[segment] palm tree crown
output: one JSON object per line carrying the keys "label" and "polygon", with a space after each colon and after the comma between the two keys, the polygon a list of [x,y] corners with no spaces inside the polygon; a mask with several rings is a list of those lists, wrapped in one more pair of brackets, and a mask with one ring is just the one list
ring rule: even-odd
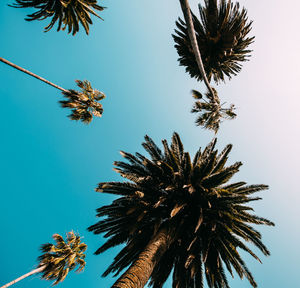
{"label": "palm tree crown", "polygon": [[94,116],[101,117],[103,112],[103,108],[102,103],[96,102],[105,99],[105,94],[97,90],[92,88],[90,82],[86,80],[82,81],[76,80],[78,87],[82,89],[80,92],[70,89],[62,92],[62,94],[68,99],[66,100],[59,101],[62,107],[72,109],[72,113],[68,117],[72,120],[80,120],[85,123],[90,123]]}
{"label": "palm tree crown", "polygon": [[89,31],[89,24],[92,24],[92,21],[90,17],[90,13],[102,19],[93,9],[100,11],[104,10],[104,7],[98,5],[96,0],[16,0],[16,3],[10,6],[18,8],[22,8],[33,7],[39,10],[27,16],[26,21],[38,20],[42,20],[49,17],[53,17],[49,25],[45,27],[45,32],[49,31],[54,25],[58,21],[57,32],[61,29],[63,30],[68,26],[68,33],[72,33],[74,36],[79,30],[79,23],[81,23],[85,30],[88,35]]}
{"label": "palm tree crown", "polygon": [[221,104],[216,90],[213,87],[212,89],[214,93],[213,97],[209,91],[205,94],[207,101],[200,92],[196,90],[192,90],[193,97],[198,100],[194,104],[191,112],[200,114],[195,121],[198,126],[202,126],[204,128],[212,130],[216,133],[219,129],[221,123],[223,119],[228,119],[232,120],[237,116],[233,111],[235,110],[235,106],[232,103],[229,108],[225,108],[222,106],[226,103]]}
{"label": "palm tree crown", "polygon": [[63,237],[58,234],[55,234],[52,236],[56,243],[55,245],[50,243],[48,243],[41,245],[41,250],[43,254],[37,258],[40,262],[39,267],[45,266],[42,272],[42,278],[48,280],[55,280],[53,286],[63,281],[67,275],[69,271],[73,270],[78,264],[79,266],[77,270],[78,272],[83,270],[85,266],[85,256],[84,252],[86,251],[87,247],[86,243],[81,242],[80,236],[71,231],[67,235],[66,241],[64,241]]}
{"label": "palm tree crown", "polygon": [[[218,0],[205,0],[205,5],[204,7],[199,4],[200,20],[193,14],[193,22],[198,45],[200,50],[204,67],[208,80],[213,78],[215,82],[224,81],[226,75],[230,79],[232,75],[236,75],[241,70],[241,66],[240,62],[246,61],[248,54],[252,51],[247,49],[248,45],[253,42],[254,37],[249,38],[247,36],[251,29],[251,22],[248,22],[246,9],[239,10],[239,2],[234,5],[231,1],[221,0],[218,6]],[[195,56],[192,47],[185,22],[180,19],[176,23],[178,30],[175,30],[176,35],[173,35],[175,46],[180,57],[179,59],[180,65],[185,66],[188,73],[193,77],[199,80],[204,80],[198,68]]]}
{"label": "palm tree crown", "polygon": [[[137,152],[135,156],[129,153],[120,152],[127,162],[115,162],[115,170],[123,177],[130,181],[124,182],[105,182],[99,184],[97,191],[121,196],[110,204],[97,209],[97,217],[107,217],[88,228],[96,234],[105,233],[104,237],[110,238],[94,253],[98,254],[110,248],[123,243],[127,244],[119,253],[103,275],[113,272],[117,275],[121,270],[136,261],[145,248],[163,227],[169,227],[170,235],[166,250],[153,260],[156,264],[151,274],[150,285],[156,288],[161,287],[173,269],[173,287],[184,288],[190,287],[198,288],[203,287],[203,274],[205,274],[209,287],[229,287],[225,274],[225,267],[232,274],[234,269],[240,277],[245,276],[250,282],[252,286],[257,287],[253,277],[238,252],[239,248],[251,254],[255,259],[260,260],[241,240],[250,242],[265,254],[269,256],[269,252],[262,242],[260,233],[253,228],[251,224],[275,225],[268,220],[249,213],[252,209],[247,204],[260,198],[250,196],[255,192],[267,189],[267,185],[248,185],[244,182],[227,183],[243,163],[238,162],[225,168],[228,155],[233,146],[229,145],[220,153],[215,149],[216,140],[212,141],[203,151],[199,150],[192,161],[184,148],[178,134],[173,134],[171,146],[163,139],[163,151],[156,145],[150,137],[145,136],[145,141],[142,145],[150,155],[149,159]],[[113,287],[123,287],[117,285]]]}

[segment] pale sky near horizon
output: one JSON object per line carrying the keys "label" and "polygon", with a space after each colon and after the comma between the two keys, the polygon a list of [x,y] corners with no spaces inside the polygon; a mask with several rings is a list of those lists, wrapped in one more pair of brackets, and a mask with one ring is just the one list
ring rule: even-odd
{"label": "pale sky near horizon", "polygon": [[[83,30],[74,37],[62,31],[42,33],[49,20],[29,22],[24,21],[24,17],[33,10],[12,8],[5,5],[13,1],[5,0],[0,7],[0,31],[1,37],[0,56],[5,58],[67,89],[76,88],[74,79],[88,79],[93,86],[106,94],[103,117],[95,120],[88,126],[71,121],[66,117],[68,111],[61,109],[57,103],[62,98],[59,91],[0,62],[1,127],[2,133],[0,154],[1,162],[0,243],[1,253],[0,286],[34,268],[40,244],[49,242],[53,233],[63,234],[73,229],[81,234],[88,246],[86,271],[80,274],[71,273],[59,287],[110,287],[115,280],[111,277],[99,277],[116,254],[118,247],[97,257],[92,254],[103,242],[102,238],[87,232],[86,228],[96,222],[95,209],[111,202],[112,196],[97,193],[93,190],[99,182],[122,179],[112,170],[114,161],[122,159],[118,151],[143,152],[141,145],[144,135],[148,133],[158,144],[162,138],[169,140],[174,130],[180,133],[185,148],[193,154],[199,146],[205,146],[214,135],[194,125],[195,115],[189,113],[193,102],[190,89],[204,90],[203,84],[191,79],[178,64],[177,55],[171,35],[175,27],[175,21],[181,14],[179,1],[165,0],[142,1],[138,0],[118,1],[99,1],[109,8],[102,13],[105,22],[93,18],[94,25],[90,26],[90,35],[86,36]],[[221,150],[227,143],[233,143],[233,148],[229,162],[240,161],[245,163],[233,180],[247,182],[251,184],[268,184],[271,188],[259,195],[264,199],[254,205],[256,214],[274,221],[276,226],[272,228],[257,227],[271,252],[271,257],[263,257],[259,252],[263,265],[246,256],[245,258],[260,288],[298,287],[300,248],[299,178],[300,102],[299,74],[300,58],[299,21],[300,2],[295,0],[270,0],[252,1],[240,0],[240,5],[246,7],[249,19],[253,20],[252,34],[256,37],[250,61],[245,63],[241,73],[230,81],[217,87],[222,100],[236,105],[238,117],[234,120],[224,122],[218,134],[218,146]],[[31,288],[50,287],[52,283],[33,277],[19,283],[14,287]],[[246,280],[240,281],[237,276],[230,283],[232,288],[250,288]],[[190,0],[191,6],[196,16],[198,1]],[[164,287],[172,287],[169,280]]]}

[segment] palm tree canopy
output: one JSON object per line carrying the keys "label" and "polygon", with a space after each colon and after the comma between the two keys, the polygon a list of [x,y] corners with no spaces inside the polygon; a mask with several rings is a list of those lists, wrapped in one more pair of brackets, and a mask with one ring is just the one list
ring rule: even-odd
{"label": "palm tree canopy", "polygon": [[49,17],[52,17],[51,21],[48,26],[45,27],[45,32],[49,31],[54,25],[58,21],[57,31],[63,30],[68,26],[68,33],[72,33],[74,36],[79,30],[79,22],[83,26],[87,34],[89,33],[89,24],[92,24],[92,21],[90,17],[90,13],[102,19],[93,9],[101,11],[105,8],[97,4],[97,0],[16,0],[16,3],[10,6],[18,8],[24,8],[31,7],[39,10],[27,16],[26,21],[38,20],[42,20]]}
{"label": "palm tree canopy", "polygon": [[267,189],[267,185],[248,185],[244,182],[227,183],[243,163],[238,162],[226,167],[225,165],[232,146],[228,144],[220,154],[215,148],[215,138],[203,151],[199,150],[192,161],[189,154],[185,150],[178,134],[173,134],[171,146],[163,139],[163,151],[158,147],[150,137],[145,136],[145,141],[142,145],[149,154],[150,159],[137,152],[135,156],[122,150],[121,154],[128,162],[115,162],[115,170],[123,177],[129,180],[125,182],[103,182],[98,185],[97,191],[121,196],[110,204],[97,209],[97,217],[106,217],[88,228],[96,234],[105,233],[104,237],[109,239],[94,253],[99,254],[110,248],[123,243],[127,244],[119,253],[103,275],[105,276],[112,272],[117,274],[136,260],[138,256],[162,226],[170,224],[176,235],[152,272],[150,285],[156,288],[161,287],[173,269],[173,287],[184,288],[198,288],[203,287],[203,274],[205,274],[209,287],[229,287],[225,275],[225,268],[232,274],[234,269],[240,277],[245,276],[250,282],[252,286],[257,287],[253,277],[238,252],[239,248],[249,253],[256,259],[260,261],[258,257],[246,246],[242,240],[250,242],[265,254],[269,256],[269,251],[262,242],[260,233],[253,228],[251,224],[275,225],[268,220],[252,214],[248,203],[260,199],[251,195],[256,192]]}
{"label": "palm tree canopy", "polygon": [[[246,37],[251,29],[251,21],[249,22],[247,16],[247,12],[244,8],[240,10],[239,3],[234,4],[230,1],[220,0],[218,6],[218,0],[205,0],[205,6],[199,4],[200,20],[193,13],[193,23],[199,48],[205,71],[209,81],[213,78],[215,82],[225,81],[225,75],[230,79],[232,75],[236,75],[241,69],[241,62],[246,61],[250,51],[247,47],[253,42],[254,37]],[[187,72],[198,80],[204,80],[198,68],[189,37],[185,22],[180,19],[176,23],[178,30],[175,30],[176,35],[173,35],[175,46],[180,57],[179,59],[180,65],[185,66]]]}
{"label": "palm tree canopy", "polygon": [[45,266],[42,272],[42,278],[48,280],[55,280],[54,285],[58,284],[64,280],[68,273],[70,271],[79,266],[77,270],[78,272],[83,270],[85,266],[85,256],[84,252],[86,251],[87,247],[86,243],[81,242],[80,236],[71,231],[67,235],[66,241],[58,234],[54,234],[53,238],[56,242],[56,244],[47,243],[42,245],[41,246],[42,255],[38,257],[39,262],[39,267]]}
{"label": "palm tree canopy", "polygon": [[216,89],[212,88],[214,95],[212,95],[209,91],[205,94],[207,101],[200,92],[196,90],[192,90],[193,97],[198,100],[194,104],[191,112],[199,114],[195,122],[197,126],[202,126],[203,128],[213,130],[216,134],[219,129],[221,123],[223,119],[228,119],[232,120],[237,116],[233,111],[235,110],[235,106],[232,103],[229,108],[223,108],[223,104],[220,103],[218,95]]}
{"label": "palm tree canopy", "polygon": [[72,113],[68,117],[72,120],[80,120],[87,124],[91,122],[93,118],[93,116],[97,117],[101,117],[103,113],[103,108],[102,104],[97,101],[103,100],[106,97],[105,94],[95,89],[93,89],[90,82],[86,80],[82,81],[76,79],[76,82],[81,91],[76,91],[72,89],[62,92],[62,94],[68,99],[60,101],[59,102],[63,108],[68,108],[72,109]]}

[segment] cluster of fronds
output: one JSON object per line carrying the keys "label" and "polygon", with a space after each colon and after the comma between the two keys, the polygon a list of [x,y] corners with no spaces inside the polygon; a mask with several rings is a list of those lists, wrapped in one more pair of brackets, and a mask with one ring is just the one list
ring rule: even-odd
{"label": "cluster of fronds", "polygon": [[87,245],[80,241],[80,236],[71,231],[72,232],[67,233],[67,239],[66,243],[61,235],[55,233],[52,237],[56,241],[56,245],[49,243],[41,245],[41,251],[44,253],[38,257],[39,262],[39,267],[45,266],[42,272],[42,278],[48,280],[55,280],[54,285],[58,284],[58,283],[63,281],[67,275],[69,271],[73,270],[78,264],[79,266],[76,271],[82,271],[85,266],[85,255],[84,253],[87,248]]}
{"label": "cluster of fronds", "polygon": [[203,273],[206,277],[209,287],[229,287],[225,273],[226,268],[232,276],[234,269],[241,278],[245,276],[250,282],[252,286],[257,287],[254,279],[238,252],[238,248],[247,252],[260,262],[258,257],[248,248],[242,240],[250,242],[265,254],[269,256],[269,252],[262,242],[260,233],[253,228],[251,224],[274,225],[270,221],[250,213],[253,209],[247,204],[260,198],[251,196],[255,192],[267,189],[266,185],[248,185],[244,182],[227,183],[243,163],[238,162],[230,166],[225,166],[230,151],[233,146],[229,145],[220,153],[215,149],[216,140],[212,141],[203,151],[199,150],[192,161],[189,153],[185,152],[182,143],[178,134],[174,133],[170,147],[163,139],[163,152],[147,135],[143,146],[150,155],[150,160],[139,153],[135,155],[124,152],[120,153],[128,162],[115,162],[116,170],[123,177],[130,181],[124,182],[105,182],[99,184],[97,191],[122,196],[108,205],[97,209],[97,217],[106,217],[88,229],[96,234],[105,233],[104,237],[110,239],[95,252],[99,254],[110,248],[123,243],[127,244],[119,253],[105,272],[104,276],[113,271],[116,275],[123,269],[134,262],[163,224],[170,224],[174,232],[173,241],[152,272],[150,284],[156,288],[160,288],[167,279],[173,268],[173,287],[188,288],[198,288],[203,287]]}
{"label": "cluster of fronds", "polygon": [[[205,0],[205,5],[203,8],[199,3],[200,20],[193,14],[193,21],[196,37],[204,67],[209,81],[213,78],[215,82],[225,81],[225,75],[230,79],[232,75],[236,75],[241,69],[241,62],[245,61],[249,55],[248,45],[253,42],[254,37],[246,37],[251,29],[251,22],[247,18],[247,13],[245,9],[240,10],[239,3],[234,4],[229,0],[220,0],[218,6],[218,0]],[[175,41],[175,46],[180,57],[179,59],[180,65],[185,66],[187,72],[198,80],[204,80],[200,73],[192,47],[185,22],[179,19],[176,23],[178,29],[173,37]]]}
{"label": "cluster of fronds", "polygon": [[192,90],[193,97],[199,101],[195,102],[191,111],[193,113],[200,113],[196,120],[196,125],[201,126],[207,129],[213,130],[216,133],[218,130],[223,119],[234,119],[237,115],[234,113],[235,107],[232,103],[229,108],[223,108],[220,103],[218,95],[216,89],[212,88],[214,95],[213,95],[208,91],[205,95],[208,101],[204,99],[201,93],[195,90]]}
{"label": "cluster of fronds", "polygon": [[97,117],[101,117],[103,112],[103,105],[96,101],[104,100],[105,96],[104,93],[92,88],[90,82],[86,80],[82,81],[76,80],[78,86],[82,90],[79,92],[71,89],[66,92],[62,92],[63,94],[68,100],[59,101],[62,107],[67,108],[72,108],[72,113],[68,117],[72,120],[80,120],[85,123],[89,123],[93,120],[93,116]]}
{"label": "cluster of fronds", "polygon": [[39,10],[27,16],[26,21],[38,20],[42,20],[49,17],[52,17],[51,21],[48,26],[45,27],[45,32],[49,31],[54,25],[58,21],[57,32],[61,29],[64,30],[68,27],[68,33],[72,33],[74,36],[79,30],[79,22],[84,28],[86,33],[89,34],[89,24],[92,24],[92,21],[90,17],[90,13],[102,19],[93,9],[100,11],[104,10],[104,7],[98,5],[96,0],[16,0],[16,3],[10,6],[18,8],[24,8],[31,7]]}

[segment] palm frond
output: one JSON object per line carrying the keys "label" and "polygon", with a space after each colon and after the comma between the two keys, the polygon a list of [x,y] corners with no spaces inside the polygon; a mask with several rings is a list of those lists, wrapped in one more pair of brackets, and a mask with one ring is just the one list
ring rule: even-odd
{"label": "palm frond", "polygon": [[50,31],[58,20],[57,31],[68,29],[68,33],[72,33],[73,36],[79,31],[79,22],[84,27],[86,34],[89,34],[89,24],[93,24],[89,14],[92,14],[99,18],[103,20],[94,10],[103,11],[105,7],[101,6],[97,4],[97,0],[14,0],[17,2],[9,6],[17,8],[33,8],[37,9],[37,11],[29,15],[24,19],[28,21],[39,20],[43,20],[49,17],[51,20],[49,24],[45,28],[45,32]]}
{"label": "palm frond", "polygon": [[[219,129],[221,122],[225,119],[231,120],[238,116],[234,113],[235,107],[232,103],[229,108],[223,108],[224,104],[220,104],[217,92],[214,88],[211,89],[215,92],[213,97],[209,91],[205,94],[206,100],[201,93],[195,90],[192,90],[192,94],[195,99],[201,99],[195,102],[191,111],[193,113],[198,113],[200,114],[197,118],[195,122],[197,126],[201,126],[206,129],[213,130],[216,134]],[[201,98],[200,97],[201,94]]]}
{"label": "palm frond", "polygon": [[102,104],[98,102],[102,100],[106,97],[104,93],[92,88],[90,82],[86,80],[82,81],[76,79],[76,82],[81,91],[76,91],[72,89],[62,92],[67,100],[63,100],[59,101],[59,102],[63,108],[69,108],[73,111],[68,117],[72,120],[76,120],[76,121],[80,120],[88,125],[92,120],[94,115],[96,117],[101,117],[103,113],[103,108]]}
{"label": "palm frond", "polygon": [[82,271],[86,265],[84,260],[85,256],[84,252],[86,251],[87,247],[86,243],[81,242],[80,236],[72,231],[67,233],[66,242],[61,235],[57,234],[52,235],[54,240],[55,240],[56,244],[49,243],[41,245],[41,251],[44,253],[38,257],[39,263],[38,267],[45,267],[42,272],[41,279],[51,280],[55,280],[53,286],[63,281],[69,272],[78,266],[77,271]]}

